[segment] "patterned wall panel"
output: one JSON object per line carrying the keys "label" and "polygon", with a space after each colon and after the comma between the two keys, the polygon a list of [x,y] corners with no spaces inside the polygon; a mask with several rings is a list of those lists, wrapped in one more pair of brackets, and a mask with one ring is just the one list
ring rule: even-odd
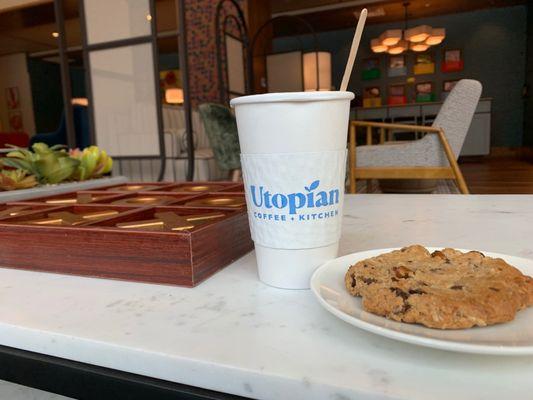
{"label": "patterned wall panel", "polygon": [[[200,104],[206,102],[218,102],[219,99],[216,57],[216,36],[215,19],[216,9],[218,2],[217,0],[187,0],[186,5],[187,35],[189,70],[189,80],[192,106],[195,108]],[[224,9],[224,13],[229,13],[236,14],[232,6],[226,3]],[[246,0],[238,0],[238,1],[246,16]]]}

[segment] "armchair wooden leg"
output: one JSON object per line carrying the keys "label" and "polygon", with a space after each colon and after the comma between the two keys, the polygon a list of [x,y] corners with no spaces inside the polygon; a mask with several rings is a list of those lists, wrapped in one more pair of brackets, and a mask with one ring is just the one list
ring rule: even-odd
{"label": "armchair wooden leg", "polygon": [[457,164],[457,169],[452,168],[455,176],[455,180],[461,193],[464,194],[469,194],[469,191],[461,171]]}
{"label": "armchair wooden leg", "polygon": [[442,144],[449,163],[455,177],[455,180],[458,186],[461,193],[464,194],[469,194],[469,192],[465,181],[456,159],[442,129],[438,131],[439,137]]}

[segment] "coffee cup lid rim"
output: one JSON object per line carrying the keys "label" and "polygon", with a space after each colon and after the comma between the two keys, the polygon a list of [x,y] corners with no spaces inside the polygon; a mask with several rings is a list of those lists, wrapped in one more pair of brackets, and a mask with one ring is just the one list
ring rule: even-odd
{"label": "coffee cup lid rim", "polygon": [[309,92],[286,92],[261,94],[242,96],[231,100],[230,104],[232,107],[243,104],[260,103],[283,102],[303,102],[335,100],[341,100],[345,99],[350,100],[354,98],[354,94],[352,92],[342,91],[311,91]]}

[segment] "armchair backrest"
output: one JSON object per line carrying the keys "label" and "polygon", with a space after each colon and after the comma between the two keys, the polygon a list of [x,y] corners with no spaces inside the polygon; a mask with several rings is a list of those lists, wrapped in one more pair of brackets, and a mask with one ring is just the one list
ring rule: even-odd
{"label": "armchair backrest", "polygon": [[468,131],[482,91],[482,87],[481,83],[475,80],[467,79],[461,79],[455,86],[449,94],[442,106],[432,126],[442,128],[447,139],[456,157],[458,157]]}
{"label": "armchair backrest", "polygon": [[224,170],[231,170],[240,168],[240,148],[238,138],[237,127],[235,118],[228,107],[218,104],[207,103],[199,105],[199,112],[208,138],[216,160],[220,168]]}

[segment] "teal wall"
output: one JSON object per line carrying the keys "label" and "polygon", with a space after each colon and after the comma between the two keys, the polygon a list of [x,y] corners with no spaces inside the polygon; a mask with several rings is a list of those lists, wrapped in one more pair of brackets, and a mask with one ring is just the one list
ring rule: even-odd
{"label": "teal wall", "polygon": [[165,53],[159,55],[159,70],[179,69],[179,66],[178,53]]}
{"label": "teal wall", "polygon": [[[435,74],[414,76],[417,82],[433,81],[439,99],[443,81],[464,78],[478,79],[483,85],[483,97],[493,97],[492,146],[521,146],[524,141],[523,125],[525,100],[522,95],[526,72],[526,39],[527,5],[513,7],[488,9],[472,12],[439,16],[409,21],[410,26],[424,24],[446,28],[447,36],[444,43],[429,50],[434,54],[437,66]],[[393,83],[405,82],[406,77],[396,78],[387,78],[388,55],[373,55],[369,48],[370,39],[378,36],[384,29],[401,27],[403,23],[368,25],[365,29],[356,63],[356,67],[351,79],[349,89],[360,96],[364,86],[380,86],[383,99],[386,95],[388,86]],[[332,52],[333,84],[338,88],[341,80],[353,33],[352,29],[319,33],[319,49]],[[464,70],[456,73],[441,73],[439,67],[443,49],[456,49],[463,49]],[[358,66],[364,57],[380,57],[381,71],[381,79],[362,82],[361,77],[361,70]],[[286,51],[295,49],[295,38],[280,38],[275,40],[274,47],[275,51]],[[407,52],[408,76],[412,76],[412,66],[415,53]],[[309,50],[311,41],[309,37],[304,37],[304,46]],[[411,87],[409,91],[412,95],[415,88]]]}

